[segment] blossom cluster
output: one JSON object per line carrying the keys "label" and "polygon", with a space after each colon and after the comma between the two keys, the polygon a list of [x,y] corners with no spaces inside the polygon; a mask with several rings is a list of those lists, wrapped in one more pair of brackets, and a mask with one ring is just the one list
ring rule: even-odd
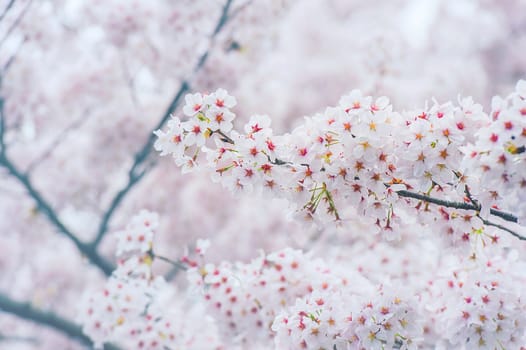
{"label": "blossom cluster", "polygon": [[483,208],[495,207],[516,212],[519,216],[519,221],[524,222],[526,218],[526,80],[518,82],[516,91],[505,98],[493,97],[492,104],[491,121],[477,131],[475,142],[465,148],[466,162],[465,166],[468,170],[481,174],[478,180],[478,186],[474,186],[477,197],[480,201],[486,204]]}
{"label": "blossom cluster", "polygon": [[429,294],[428,311],[432,313],[437,332],[444,338],[448,340],[448,345],[461,349],[475,348],[479,349],[518,348],[526,343],[526,305],[524,299],[524,286],[525,278],[524,273],[516,273],[524,269],[524,264],[517,260],[516,254],[510,254],[509,258],[496,257],[482,259],[477,263],[470,262],[458,264],[457,262],[442,272],[440,277],[430,283]]}
{"label": "blossom cluster", "polygon": [[417,230],[438,233],[438,240],[462,253],[450,270],[438,265],[428,276],[428,284],[416,283],[411,278],[371,281],[362,269],[342,272],[326,262],[312,261],[299,251],[285,250],[245,263],[196,266],[187,273],[193,285],[199,287],[208,310],[217,322],[220,333],[235,344],[264,344],[272,338],[278,349],[390,349],[476,347],[483,349],[514,348],[525,342],[523,288],[516,281],[525,281],[519,267],[511,267],[516,261],[497,229],[505,228],[487,220],[497,210],[521,223],[526,213],[523,203],[526,157],[525,81],[519,81],[515,92],[504,98],[494,98],[490,114],[470,98],[460,98],[458,104],[435,102],[417,111],[395,112],[386,97],[374,99],[355,90],[340,99],[339,104],[304,120],[303,124],[287,134],[274,135],[269,117],[255,114],[240,132],[234,128],[235,99],[222,89],[207,95],[197,93],[186,97],[185,122],[173,116],[167,131],[158,130],[155,147],[164,155],[171,155],[186,172],[202,164],[211,171],[213,179],[234,192],[260,193],[285,198],[295,206],[299,215],[322,225],[335,221],[341,227],[358,222],[367,232],[381,232],[389,240],[401,237],[415,239]]}
{"label": "blossom cluster", "polygon": [[223,262],[218,265],[210,264],[196,267],[188,271],[187,275],[192,285],[196,287],[211,314],[216,321],[221,334],[231,346],[243,344],[257,345],[274,344],[277,349],[360,349],[364,348],[377,349],[391,348],[395,345],[404,349],[416,348],[421,338],[422,330],[415,301],[405,293],[400,293],[389,287],[374,284],[355,270],[342,270],[320,259],[314,259],[308,254],[288,248],[268,255],[263,255],[249,263],[237,263]]}
{"label": "blossom cluster", "polygon": [[[86,300],[81,318],[85,333],[98,345],[108,342],[139,349],[191,348],[202,349],[242,349],[248,346],[255,349],[379,349],[417,349],[478,348],[482,349],[515,348],[526,341],[525,266],[518,258],[518,252],[513,250],[504,251],[489,258],[472,256],[468,259],[450,255],[427,274],[428,282],[393,273],[379,281],[359,264],[351,264],[344,268],[341,261],[316,258],[314,254],[288,248],[260,256],[247,263],[224,261],[217,263],[206,262],[205,255],[211,243],[200,239],[193,250],[172,263],[178,268],[184,268],[188,284],[186,293],[179,292],[175,286],[153,272],[152,263],[159,257],[154,253],[153,236],[148,239],[148,251],[143,252],[143,241],[122,239],[134,234],[139,229],[158,227],[157,214],[144,211],[132,219],[126,230],[117,233],[118,249],[121,253],[120,264],[103,289],[90,294]],[[121,248],[126,241],[126,249]]]}
{"label": "blossom cluster", "polygon": [[[399,113],[394,111],[386,97],[374,99],[355,90],[341,98],[338,106],[328,108],[312,117],[306,117],[303,125],[284,135],[273,135],[269,116],[254,115],[240,133],[233,128],[235,99],[222,89],[207,95],[198,94],[187,95],[184,113],[189,119],[184,122],[173,116],[166,131],[155,131],[158,138],[155,147],[164,155],[171,154],[184,171],[190,170],[202,162],[213,171],[212,178],[233,191],[255,191],[285,198],[296,205],[301,216],[325,224],[334,220],[342,224],[358,214],[389,238],[397,238],[400,216],[411,214],[414,209],[420,212],[429,210],[428,206],[400,196],[401,191],[411,191],[427,195],[435,195],[444,200],[470,203],[482,217],[487,217],[491,208],[501,208],[503,195],[514,196],[507,208],[522,220],[526,214],[523,198],[525,191],[515,191],[526,184],[524,176],[526,128],[524,88],[526,81],[519,81],[516,91],[505,99],[494,98],[492,118],[470,98],[459,99],[459,105],[435,103],[421,110]],[[466,220],[474,224],[456,236],[468,233],[467,240],[481,230],[477,221]],[[448,213],[435,211],[435,219],[449,217]]]}
{"label": "blossom cluster", "polygon": [[348,279],[333,273],[327,264],[319,259],[313,259],[307,254],[290,248],[267,255],[262,255],[249,263],[237,263],[223,262],[218,265],[210,264],[196,267],[188,271],[187,275],[189,280],[208,307],[209,312],[217,320],[219,329],[226,339],[240,344],[245,343],[254,344],[258,342],[267,343],[273,340],[271,327],[278,312],[284,308],[293,304],[296,298],[300,298],[316,290],[335,290],[348,283]]}
{"label": "blossom cluster", "polygon": [[[210,348],[219,347],[220,343],[215,335],[213,324],[204,315],[199,305],[185,305],[186,298],[161,276],[154,275],[152,267],[155,256],[152,251],[154,231],[158,225],[158,215],[144,210],[133,218],[125,230],[117,233],[117,255],[121,258],[118,266],[102,290],[97,290],[86,295],[86,299],[83,303],[83,310],[79,317],[82,324],[84,333],[92,339],[96,347],[103,348],[104,343],[115,342],[128,348],[150,350],[156,350],[182,348]],[[211,332],[198,331],[193,327],[200,327],[204,322]],[[184,310],[188,319],[181,319],[180,314]],[[200,323],[192,322],[193,318],[199,319]],[[206,244],[200,244],[200,249],[205,249]]]}
{"label": "blossom cluster", "polygon": [[401,299],[397,294],[390,292],[384,292],[381,285],[378,291],[371,290],[369,294],[363,295],[346,289],[337,291],[316,291],[302,299],[298,299],[294,306],[279,315],[273,324],[273,328],[276,332],[276,344],[278,348],[299,349],[349,349],[390,349],[395,347],[401,349],[416,349],[421,340],[422,328],[417,319],[416,304]]}
{"label": "blossom cluster", "polygon": [[134,216],[127,226],[125,230],[116,233],[118,241],[117,246],[117,256],[132,255],[140,255],[148,252],[151,248],[153,243],[154,233],[158,226],[158,214],[143,210],[138,215]]}

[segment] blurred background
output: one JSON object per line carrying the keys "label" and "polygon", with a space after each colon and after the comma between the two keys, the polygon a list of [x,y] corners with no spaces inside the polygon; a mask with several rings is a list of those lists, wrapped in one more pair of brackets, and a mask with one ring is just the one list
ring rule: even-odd
{"label": "blurred background", "polygon": [[221,87],[237,98],[237,121],[241,126],[252,114],[269,114],[276,132],[284,132],[299,124],[304,117],[336,104],[340,96],[355,88],[367,94],[389,97],[397,111],[419,108],[434,99],[444,102],[468,95],[489,109],[492,95],[510,93],[519,78],[526,78],[526,1],[522,0],[202,0],[169,0],[149,1],[127,0],[1,0],[0,5],[0,146],[0,349],[78,349],[84,347],[61,334],[4,310],[9,303],[25,302],[75,322],[79,300],[86,291],[101,286],[115,261],[113,232],[123,228],[132,215],[144,208],[158,212],[162,218],[156,245],[163,256],[178,256],[198,238],[211,238],[213,243],[212,259],[249,259],[261,248],[267,251],[287,246],[308,248],[310,240],[321,233],[290,221],[287,203],[252,197],[234,196],[211,182],[206,172],[181,175],[170,159],[160,158],[152,150],[152,132],[165,122],[171,113],[180,114],[184,94],[193,91],[208,92]]}

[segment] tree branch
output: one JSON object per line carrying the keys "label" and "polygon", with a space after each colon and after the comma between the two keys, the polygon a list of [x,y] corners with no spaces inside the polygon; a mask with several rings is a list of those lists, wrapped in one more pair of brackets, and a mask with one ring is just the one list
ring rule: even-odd
{"label": "tree branch", "polygon": [[4,335],[0,332],[0,342],[14,342],[29,343],[35,346],[39,345],[39,340],[35,338],[22,336],[16,336]]}
{"label": "tree branch", "polygon": [[[470,204],[471,203],[456,202],[438,199],[427,195],[421,194],[416,193],[405,190],[401,190],[396,193],[402,197],[418,199],[427,202],[450,208],[480,211],[481,209],[480,205]],[[490,210],[490,214],[501,218],[507,221],[517,223],[518,221],[517,217],[509,213],[504,212],[491,208]]]}
{"label": "tree branch", "polygon": [[[112,200],[108,208],[103,215],[96,237],[92,243],[93,248],[95,248],[99,245],[107,231],[109,222],[117,208],[119,207],[122,201],[138,181],[144,176],[147,171],[143,166],[151,152],[155,140],[155,136],[152,132],[146,142],[139,152],[136,153],[134,162],[128,173],[128,182],[115,196]],[[166,111],[163,117],[154,130],[160,129],[169,118],[172,112],[178,105],[182,97],[189,89],[189,85],[184,81],[181,85],[177,94]]]}
{"label": "tree branch", "polygon": [[[471,203],[456,202],[443,200],[426,195],[412,192],[405,190],[401,190],[396,193],[402,197],[417,199],[425,202],[439,205],[444,207],[467,210],[473,210],[478,212],[481,210],[481,206],[471,198],[469,191],[467,192],[470,199]],[[476,217],[479,217],[485,225],[496,227],[509,233],[521,240],[526,240],[526,237],[522,236],[506,227],[483,218],[478,213]],[[509,222],[517,223],[518,221],[517,217],[509,213],[500,211],[492,208],[490,210],[490,214],[503,219]]]}
{"label": "tree branch", "polygon": [[[90,338],[84,335],[80,326],[49,311],[43,311],[34,307],[29,303],[15,301],[0,292],[0,310],[12,314],[16,316],[56,330],[71,338],[72,338],[84,345],[91,347],[94,345]],[[110,344],[104,344],[104,350],[119,350],[119,348]]]}
{"label": "tree branch", "polygon": [[[0,157],[2,157],[5,153],[5,140],[4,142],[5,127],[4,108],[4,99],[1,95],[0,98]],[[2,76],[0,76],[0,88],[1,86],[1,82]]]}
{"label": "tree branch", "polygon": [[3,74],[8,71],[11,66],[15,61],[15,60],[21,49],[23,45],[27,42],[27,38],[24,38],[24,39],[18,46],[13,54],[9,57],[5,63],[0,69],[0,74]]}
{"label": "tree branch", "polygon": [[14,30],[20,23],[26,14],[29,8],[32,4],[33,0],[29,0],[25,8],[23,8],[19,15],[8,29],[5,35],[1,40],[0,38],[0,47],[2,47],[5,42],[9,37]]}
{"label": "tree branch", "polygon": [[98,267],[105,275],[110,276],[115,267],[97,253],[90,244],[87,244],[79,240],[61,221],[52,207],[33,186],[29,178],[18,170],[13,163],[9,160],[4,152],[0,154],[0,166],[3,166],[25,189],[29,195],[36,203],[38,210],[45,215],[51,224],[61,233],[73,242],[81,254],[85,255],[91,263]]}
{"label": "tree branch", "polygon": [[16,0],[10,0],[3,11],[0,15],[0,21],[2,21],[13,5],[15,1]]}
{"label": "tree branch", "polygon": [[5,168],[24,188],[28,194],[36,203],[38,210],[46,216],[51,224],[61,233],[71,240],[80,252],[88,258],[90,262],[99,268],[105,275],[109,276],[115,268],[95,251],[92,246],[81,241],[63,224],[52,207],[34,187],[28,176],[22,173],[7,156],[6,147],[4,142],[5,126],[5,117],[3,111],[4,99],[0,96],[0,166]]}
{"label": "tree branch", "polygon": [[[178,91],[159,122],[149,135],[148,139],[141,149],[136,153],[134,162],[128,173],[128,183],[115,195],[100,222],[97,234],[92,243],[93,249],[96,249],[101,242],[107,232],[109,223],[118,208],[123,200],[131,190],[153,166],[154,160],[149,168],[144,165],[152,152],[156,137],[153,133],[154,130],[161,129],[169,119],[172,113],[178,106],[181,101],[184,94],[191,90],[189,79],[183,81],[180,86]],[[220,17],[210,37],[211,43],[228,21],[229,17],[229,11],[233,0],[227,0],[224,6]],[[211,49],[210,47],[207,51],[200,56],[193,70],[194,75],[203,67],[207,60]]]}
{"label": "tree branch", "polygon": [[87,117],[88,113],[87,109],[79,118],[70,124],[57,135],[46,150],[44,150],[41,154],[31,161],[31,162],[27,167],[25,171],[27,173],[31,173],[35,167],[51,156],[53,152],[62,142],[71,131],[81,127],[85,122],[89,120]]}
{"label": "tree branch", "polygon": [[520,240],[526,240],[526,237],[522,236],[508,228],[502,225],[498,224],[495,223],[481,217],[479,216],[481,215],[477,215],[477,216],[483,223],[484,224],[488,226],[492,226],[507,232],[509,233]]}

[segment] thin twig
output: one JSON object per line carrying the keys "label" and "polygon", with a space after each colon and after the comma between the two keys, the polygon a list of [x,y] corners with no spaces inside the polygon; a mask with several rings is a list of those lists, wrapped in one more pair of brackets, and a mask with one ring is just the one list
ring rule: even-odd
{"label": "thin twig", "polygon": [[224,142],[234,145],[235,143],[230,137],[225,134],[220,130],[216,130],[218,131],[213,131],[212,134],[215,133],[221,135],[221,140]]}
{"label": "thin twig", "polygon": [[[72,338],[84,345],[92,348],[94,345],[91,339],[82,332],[82,328],[78,325],[56,314],[49,311],[43,311],[34,307],[34,306],[29,303],[20,302],[13,300],[6,295],[0,293],[0,310],[41,325],[52,328],[62,333],[68,337]],[[117,346],[109,344],[104,344],[104,350],[120,350]]]}
{"label": "thin twig", "polygon": [[131,72],[130,71],[128,66],[124,55],[121,55],[120,59],[121,63],[123,77],[126,85],[127,85],[131,101],[134,106],[137,107],[139,103],[137,96],[135,85],[135,78]]}
{"label": "thin twig", "polygon": [[1,15],[0,13],[0,22],[2,21],[13,5],[15,1],[16,0],[10,0],[10,1],[7,5],[2,13]]}
{"label": "thin twig", "polygon": [[250,6],[251,6],[254,1],[255,0],[250,0],[243,3],[232,11],[231,13],[231,17],[235,17],[236,16],[241,12],[245,10]]}
{"label": "thin twig", "polygon": [[65,139],[67,134],[72,131],[82,126],[90,118],[86,118],[87,112],[86,110],[80,118],[76,120],[60,132],[55,138],[52,142],[50,146],[40,155],[33,160],[28,166],[25,171],[27,173],[31,173],[33,169],[49,157],[53,152]]}
{"label": "thin twig", "polygon": [[[94,249],[100,244],[108,229],[109,222],[123,200],[130,191],[153,166],[155,161],[151,162],[150,167],[146,167],[145,164],[152,152],[156,136],[151,132],[144,146],[136,153],[134,162],[128,173],[128,183],[115,195],[101,220],[96,237],[91,244]],[[162,118],[153,130],[161,129],[169,119],[173,111],[177,108],[185,93],[190,91],[190,83],[191,79],[182,82],[177,93],[166,110]],[[227,0],[222,10],[222,12],[217,24],[210,38],[212,42],[227,22],[229,18],[229,11],[233,0]],[[194,75],[203,67],[207,60],[211,47],[207,51],[200,56],[193,70]]]}
{"label": "thin twig", "polygon": [[2,74],[6,73],[14,62],[15,62],[16,58],[21,50],[21,49],[26,42],[27,42],[27,38],[24,38],[24,39],[18,46],[13,54],[8,58],[6,62],[1,68],[0,74]]}
{"label": "thin twig", "polygon": [[498,224],[495,223],[483,218],[479,215],[476,216],[484,223],[482,224],[484,224],[488,226],[492,226],[500,229],[509,233],[520,240],[526,240],[526,237],[522,236],[508,228],[502,225]]}
{"label": "thin twig", "polygon": [[2,46],[9,37],[13,31],[19,24],[22,20],[23,19],[32,3],[33,0],[29,0],[25,8],[23,9],[15,20],[9,28],[4,36],[0,41],[0,47]]}
{"label": "thin twig", "polygon": [[186,266],[182,263],[178,261],[175,261],[166,257],[151,253],[151,255],[154,259],[158,259],[168,263],[178,270],[186,270],[189,268]]}

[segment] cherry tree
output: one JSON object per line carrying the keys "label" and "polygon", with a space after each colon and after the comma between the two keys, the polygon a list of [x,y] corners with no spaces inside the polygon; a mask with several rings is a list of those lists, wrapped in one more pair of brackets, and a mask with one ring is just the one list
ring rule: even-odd
{"label": "cherry tree", "polygon": [[[112,348],[385,348],[518,347],[523,345],[524,213],[523,195],[524,154],[524,82],[519,82],[511,96],[490,99],[495,93],[508,94],[525,71],[515,49],[523,44],[524,21],[514,2],[434,1],[424,10],[418,1],[380,2],[374,6],[367,1],[278,1],[146,2],[130,1],[80,2],[8,0],[0,13],[1,36],[0,163],[1,208],[0,348],[76,348],[81,346]],[[154,145],[163,154],[172,155],[185,176],[153,152]],[[455,100],[458,94],[474,96],[485,108],[466,98]]]}

